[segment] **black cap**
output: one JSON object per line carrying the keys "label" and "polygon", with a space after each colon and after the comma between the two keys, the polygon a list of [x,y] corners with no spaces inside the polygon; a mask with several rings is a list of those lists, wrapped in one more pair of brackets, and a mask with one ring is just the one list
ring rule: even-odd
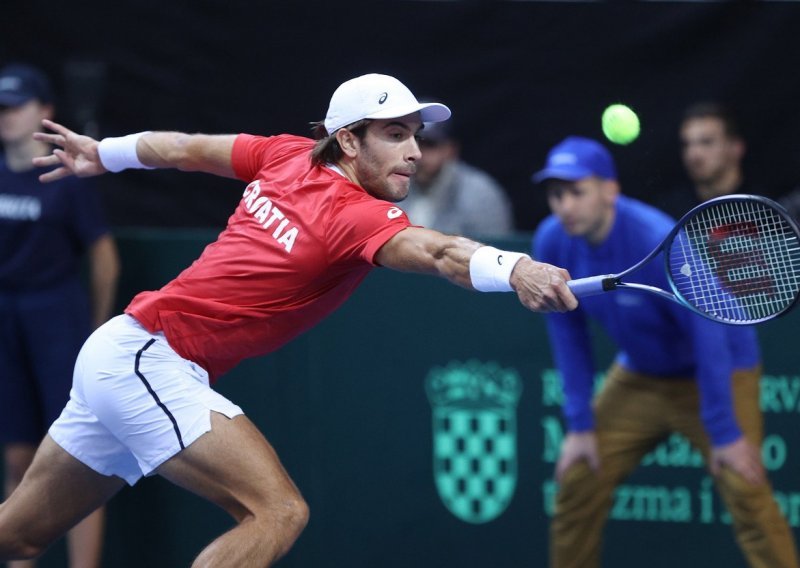
{"label": "black cap", "polygon": [[53,95],[50,82],[45,74],[40,70],[32,66],[24,64],[9,64],[0,71],[0,106],[13,107],[20,106],[34,99],[44,104],[53,103]]}

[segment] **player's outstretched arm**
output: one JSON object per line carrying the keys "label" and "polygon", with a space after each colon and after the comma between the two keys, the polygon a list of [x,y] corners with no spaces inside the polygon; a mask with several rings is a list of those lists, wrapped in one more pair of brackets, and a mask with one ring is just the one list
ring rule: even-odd
{"label": "player's outstretched arm", "polygon": [[204,172],[224,177],[235,177],[231,162],[231,156],[235,135],[218,135],[188,134],[176,132],[144,132],[117,138],[107,138],[101,141],[74,132],[60,124],[45,119],[42,124],[50,131],[34,133],[34,139],[54,145],[53,155],[33,159],[34,166],[43,167],[55,167],[55,169],[40,176],[40,181],[49,182],[71,175],[82,177],[94,176],[110,171],[116,172],[128,168],[174,168],[184,171]]}
{"label": "player's outstretched arm", "polygon": [[400,271],[423,273],[441,276],[462,287],[482,291],[515,291],[523,305],[536,312],[567,311],[577,307],[577,300],[566,285],[569,275],[565,270],[546,264],[533,261],[526,255],[485,246],[464,237],[447,235],[429,229],[410,227],[399,232],[378,251],[375,259],[380,265]]}

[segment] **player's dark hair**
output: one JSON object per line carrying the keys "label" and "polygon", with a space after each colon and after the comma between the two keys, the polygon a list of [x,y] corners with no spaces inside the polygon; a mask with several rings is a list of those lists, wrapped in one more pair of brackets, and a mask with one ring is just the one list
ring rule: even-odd
{"label": "player's dark hair", "polygon": [[693,119],[711,118],[716,119],[722,122],[725,133],[728,138],[741,139],[742,135],[738,121],[734,115],[730,108],[721,103],[715,102],[700,102],[690,106],[685,110],[683,115],[682,124]]}
{"label": "player's dark hair", "polygon": [[[311,153],[311,161],[313,166],[323,165],[327,163],[337,163],[343,156],[343,152],[336,138],[335,134],[328,134],[323,121],[311,123],[312,131],[312,135],[317,141]],[[359,140],[363,140],[366,134],[367,127],[371,121],[368,119],[363,119],[344,127],[356,136]]]}

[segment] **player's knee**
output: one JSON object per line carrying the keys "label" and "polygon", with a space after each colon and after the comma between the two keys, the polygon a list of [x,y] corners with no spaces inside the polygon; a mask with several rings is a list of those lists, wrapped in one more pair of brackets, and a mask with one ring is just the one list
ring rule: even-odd
{"label": "player's knee", "polygon": [[278,506],[273,512],[279,525],[284,528],[288,537],[293,541],[297,538],[307,525],[309,518],[309,509],[307,503],[298,493],[289,498],[283,499]]}
{"label": "player's knee", "polygon": [[304,530],[308,523],[310,515],[309,507],[304,499],[298,495],[291,499],[285,501],[281,504],[282,506],[281,518],[283,525],[289,529],[295,538]]}
{"label": "player's knee", "polygon": [[4,531],[0,524],[0,562],[15,560],[27,560],[34,559],[41,555],[47,549],[47,545],[34,543],[21,536],[10,531]]}
{"label": "player's knee", "polygon": [[11,560],[27,560],[36,558],[45,552],[51,543],[42,541],[35,540],[35,536],[28,531],[20,529],[11,517],[8,507],[8,503],[0,503],[0,563]]}
{"label": "player's knee", "polygon": [[12,549],[12,555],[7,558],[10,560],[32,560],[37,558],[44,553],[47,547],[34,545],[22,542],[24,543],[19,543]]}
{"label": "player's knee", "polygon": [[256,511],[243,522],[253,522],[257,529],[277,544],[281,556],[288,551],[307,525],[309,518],[309,508],[305,501],[298,495],[284,498],[267,504]]}

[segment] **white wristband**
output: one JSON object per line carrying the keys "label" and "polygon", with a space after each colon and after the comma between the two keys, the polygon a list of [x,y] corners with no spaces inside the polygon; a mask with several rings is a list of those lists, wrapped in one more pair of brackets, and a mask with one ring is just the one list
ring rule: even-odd
{"label": "white wristband", "polygon": [[113,172],[118,172],[127,168],[146,169],[154,169],[153,167],[142,164],[139,160],[136,149],[138,139],[151,131],[145,131],[121,137],[104,138],[98,145],[98,152],[101,163],[106,170]]}
{"label": "white wristband", "polygon": [[504,292],[513,291],[510,282],[510,276],[518,261],[523,258],[531,258],[526,254],[501,250],[488,246],[482,246],[475,251],[470,259],[470,276],[473,288],[483,292]]}

